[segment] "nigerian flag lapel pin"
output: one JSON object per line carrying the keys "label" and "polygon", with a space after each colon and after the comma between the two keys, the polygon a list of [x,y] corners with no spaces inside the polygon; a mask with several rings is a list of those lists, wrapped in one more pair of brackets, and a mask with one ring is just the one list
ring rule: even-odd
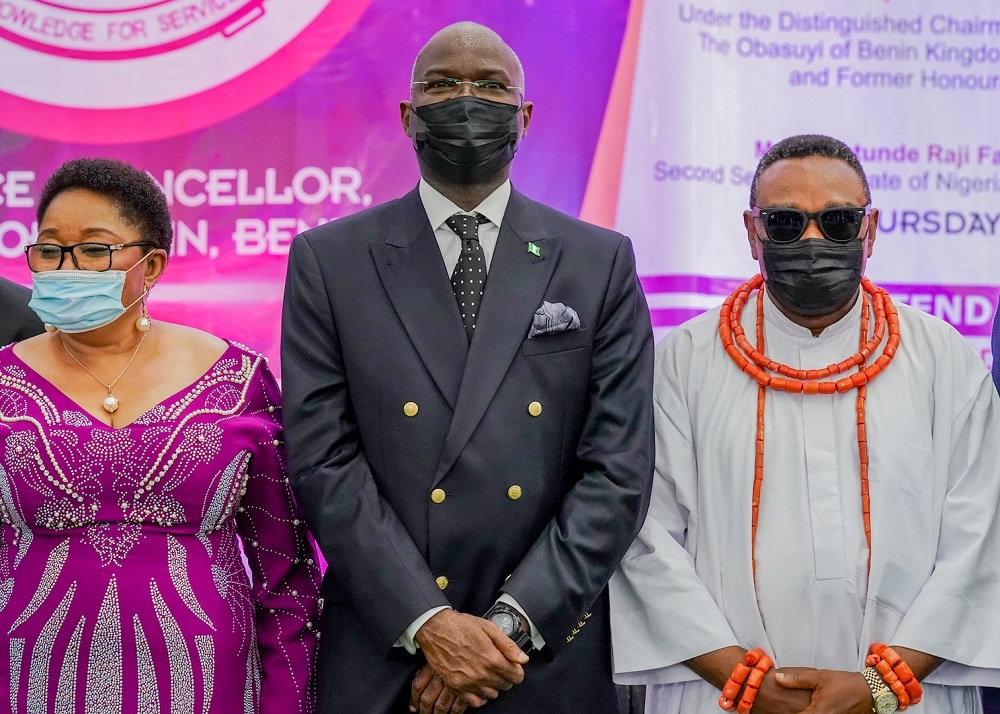
{"label": "nigerian flag lapel pin", "polygon": [[541,257],[541,250],[537,245],[532,242],[527,242],[527,251],[532,254],[538,257]]}

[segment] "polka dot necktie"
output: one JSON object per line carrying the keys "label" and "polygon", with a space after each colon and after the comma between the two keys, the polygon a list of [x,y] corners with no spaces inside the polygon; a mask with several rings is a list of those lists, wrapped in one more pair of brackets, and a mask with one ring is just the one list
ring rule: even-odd
{"label": "polka dot necktie", "polygon": [[471,341],[482,302],[487,275],[485,255],[479,240],[478,225],[489,220],[480,214],[473,215],[456,214],[445,220],[448,227],[456,233],[461,240],[462,250],[451,279],[452,285],[469,340]]}

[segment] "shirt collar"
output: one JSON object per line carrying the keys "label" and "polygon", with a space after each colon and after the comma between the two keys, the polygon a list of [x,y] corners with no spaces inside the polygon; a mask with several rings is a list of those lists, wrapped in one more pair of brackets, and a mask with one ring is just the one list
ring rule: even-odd
{"label": "shirt collar", "polygon": [[456,213],[478,213],[487,218],[490,222],[499,227],[502,223],[511,192],[511,183],[508,179],[470,212],[464,211],[425,181],[421,179],[419,183],[419,194],[432,229],[436,231],[445,224],[446,220]]}
{"label": "shirt collar", "polygon": [[817,340],[835,336],[847,330],[856,330],[860,320],[862,308],[863,294],[859,295],[849,312],[836,322],[824,329],[818,336],[814,336],[810,330],[794,322],[783,313],[774,302],[769,293],[765,290],[764,303],[764,314],[765,322],[774,326],[786,334],[793,337],[810,340]]}

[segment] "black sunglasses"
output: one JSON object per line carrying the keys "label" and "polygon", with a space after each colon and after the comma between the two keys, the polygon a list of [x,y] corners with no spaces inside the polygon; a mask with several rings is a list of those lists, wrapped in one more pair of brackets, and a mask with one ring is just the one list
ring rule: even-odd
{"label": "black sunglasses", "polygon": [[860,234],[864,217],[870,213],[871,205],[863,207],[843,206],[812,212],[789,208],[771,208],[767,209],[753,208],[752,215],[761,219],[768,239],[774,243],[784,244],[796,242],[803,236],[810,221],[815,219],[823,236],[831,241],[845,243],[857,239]]}

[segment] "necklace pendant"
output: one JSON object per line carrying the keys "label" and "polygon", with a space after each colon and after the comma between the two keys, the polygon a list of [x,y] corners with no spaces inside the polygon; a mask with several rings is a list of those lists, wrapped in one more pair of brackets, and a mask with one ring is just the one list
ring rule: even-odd
{"label": "necklace pendant", "polygon": [[114,413],[118,409],[119,405],[119,401],[114,395],[109,393],[109,395],[102,401],[102,406],[106,412],[110,413]]}

